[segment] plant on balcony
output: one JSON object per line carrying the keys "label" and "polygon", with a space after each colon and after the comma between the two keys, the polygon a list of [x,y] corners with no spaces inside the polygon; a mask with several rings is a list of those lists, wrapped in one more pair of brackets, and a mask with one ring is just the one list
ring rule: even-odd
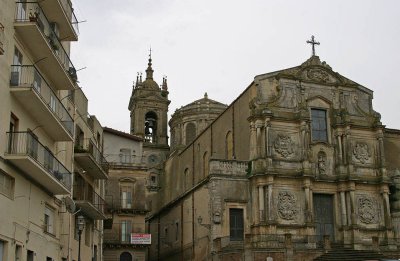
{"label": "plant on balcony", "polygon": [[51,34],[47,37],[49,42],[49,43],[53,50],[57,51],[59,50],[59,46],[56,43],[55,36],[52,34]]}
{"label": "plant on balcony", "polygon": [[29,21],[32,22],[37,22],[39,17],[39,13],[40,14],[38,9],[36,8],[35,12],[34,10],[33,12],[31,8],[29,14]]}
{"label": "plant on balcony", "polygon": [[89,152],[85,149],[84,149],[82,145],[76,144],[74,147],[74,152],[77,153],[84,153]]}

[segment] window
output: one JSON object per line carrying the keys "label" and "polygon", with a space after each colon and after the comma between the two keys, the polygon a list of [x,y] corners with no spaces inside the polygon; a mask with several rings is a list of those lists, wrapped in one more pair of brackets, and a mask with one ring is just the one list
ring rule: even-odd
{"label": "window", "polygon": [[178,241],[179,237],[179,222],[176,222],[175,225],[175,241]]}
{"label": "window", "polygon": [[[22,259],[22,246],[20,245],[16,245],[15,248],[15,261],[21,261]],[[1,257],[0,259],[1,261]]]}
{"label": "window", "polygon": [[230,209],[229,210],[229,216],[230,236],[230,240],[235,241],[242,241],[243,239],[244,230],[243,213],[243,209],[232,208]]}
{"label": "window", "polygon": [[120,162],[123,164],[127,164],[131,163],[131,149],[126,148],[122,148],[121,150],[120,148]]}
{"label": "window", "polygon": [[130,237],[132,229],[131,223],[132,222],[128,220],[125,220],[121,221],[121,242],[124,243],[130,243]]}
{"label": "window", "polygon": [[46,261],[52,261],[54,260],[50,257],[46,257]]}
{"label": "window", "polygon": [[27,261],[34,261],[34,252],[30,250],[27,250]]}
{"label": "window", "polygon": [[152,143],[156,143],[157,131],[157,117],[156,113],[155,113],[151,111],[151,112],[146,113],[145,118],[145,142]]}
{"label": "window", "polygon": [[327,137],[327,129],[326,114],[326,110],[318,109],[311,109],[312,130],[312,141],[321,141],[326,142],[328,141]]}
{"label": "window", "polygon": [[0,172],[0,193],[10,198],[13,198],[13,192],[14,182],[14,178],[13,178],[7,174],[1,171]]}
{"label": "window", "polygon": [[13,64],[11,72],[10,84],[13,86],[18,86],[20,83],[21,73],[21,68],[22,64],[23,56],[19,50],[15,47],[14,52],[13,60]]}
{"label": "window", "polygon": [[186,137],[186,141],[185,145],[187,145],[189,144],[195,139],[196,135],[196,125],[193,123],[191,122],[186,125],[186,133],[185,131]]}
{"label": "window", "polygon": [[54,234],[54,210],[47,206],[45,206],[44,221],[44,231],[49,233]]}
{"label": "window", "polygon": [[128,209],[132,208],[132,191],[133,189],[131,185],[121,185],[120,189],[121,197],[121,207],[124,209]]}

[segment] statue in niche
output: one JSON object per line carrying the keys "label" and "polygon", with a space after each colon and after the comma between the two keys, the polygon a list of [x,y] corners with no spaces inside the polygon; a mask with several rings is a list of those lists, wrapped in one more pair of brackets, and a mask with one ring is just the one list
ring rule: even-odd
{"label": "statue in niche", "polygon": [[363,196],[358,199],[358,212],[359,218],[362,223],[369,224],[373,224],[378,222],[378,217],[374,201],[371,197]]}
{"label": "statue in niche", "polygon": [[318,164],[317,162],[318,172],[319,174],[323,175],[327,173],[327,157],[325,152],[321,150],[318,154]]}
{"label": "statue in niche", "polygon": [[296,215],[297,215],[298,211],[296,207],[296,201],[297,201],[294,194],[288,191],[280,191],[278,195],[278,204],[277,202],[278,213],[281,218],[287,220],[291,220],[295,219]]}
{"label": "statue in niche", "polygon": [[364,164],[368,161],[371,155],[370,154],[368,146],[366,143],[356,143],[356,144],[353,150],[353,154],[357,160]]}
{"label": "statue in niche", "polygon": [[289,136],[285,135],[279,134],[277,138],[274,143],[274,147],[275,151],[285,158],[287,158],[294,154],[294,143]]}

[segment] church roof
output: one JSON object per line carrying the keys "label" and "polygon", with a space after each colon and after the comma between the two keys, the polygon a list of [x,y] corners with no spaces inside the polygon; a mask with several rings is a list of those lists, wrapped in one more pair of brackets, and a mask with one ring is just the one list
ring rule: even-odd
{"label": "church roof", "polygon": [[203,107],[214,107],[226,109],[227,105],[214,100],[208,98],[208,94],[206,93],[205,93],[203,98],[196,100],[186,105],[181,107],[182,108],[177,109],[177,111],[184,111],[196,108]]}

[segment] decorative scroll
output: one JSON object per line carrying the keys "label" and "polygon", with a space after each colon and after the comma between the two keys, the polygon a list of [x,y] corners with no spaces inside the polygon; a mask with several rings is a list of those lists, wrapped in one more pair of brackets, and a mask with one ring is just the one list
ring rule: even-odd
{"label": "decorative scroll", "polygon": [[281,191],[283,192],[279,192],[277,208],[278,208],[278,213],[281,218],[287,220],[294,220],[298,212],[296,205],[296,200],[297,202],[295,195],[288,191]]}
{"label": "decorative scroll", "polygon": [[372,198],[365,196],[358,198],[358,212],[359,218],[361,222],[367,224],[371,224],[378,223],[378,215],[375,204],[374,200]]}
{"label": "decorative scroll", "polygon": [[326,71],[319,69],[309,69],[307,72],[307,77],[310,79],[317,81],[324,82],[328,82],[329,80],[329,75]]}
{"label": "decorative scroll", "polygon": [[369,150],[368,145],[365,143],[357,143],[353,150],[353,154],[357,160],[361,162],[363,164],[367,161],[368,161],[371,156]]}
{"label": "decorative scroll", "polygon": [[285,158],[287,158],[294,154],[294,143],[289,136],[285,135],[280,135],[280,133],[274,143],[274,147],[275,151]]}

